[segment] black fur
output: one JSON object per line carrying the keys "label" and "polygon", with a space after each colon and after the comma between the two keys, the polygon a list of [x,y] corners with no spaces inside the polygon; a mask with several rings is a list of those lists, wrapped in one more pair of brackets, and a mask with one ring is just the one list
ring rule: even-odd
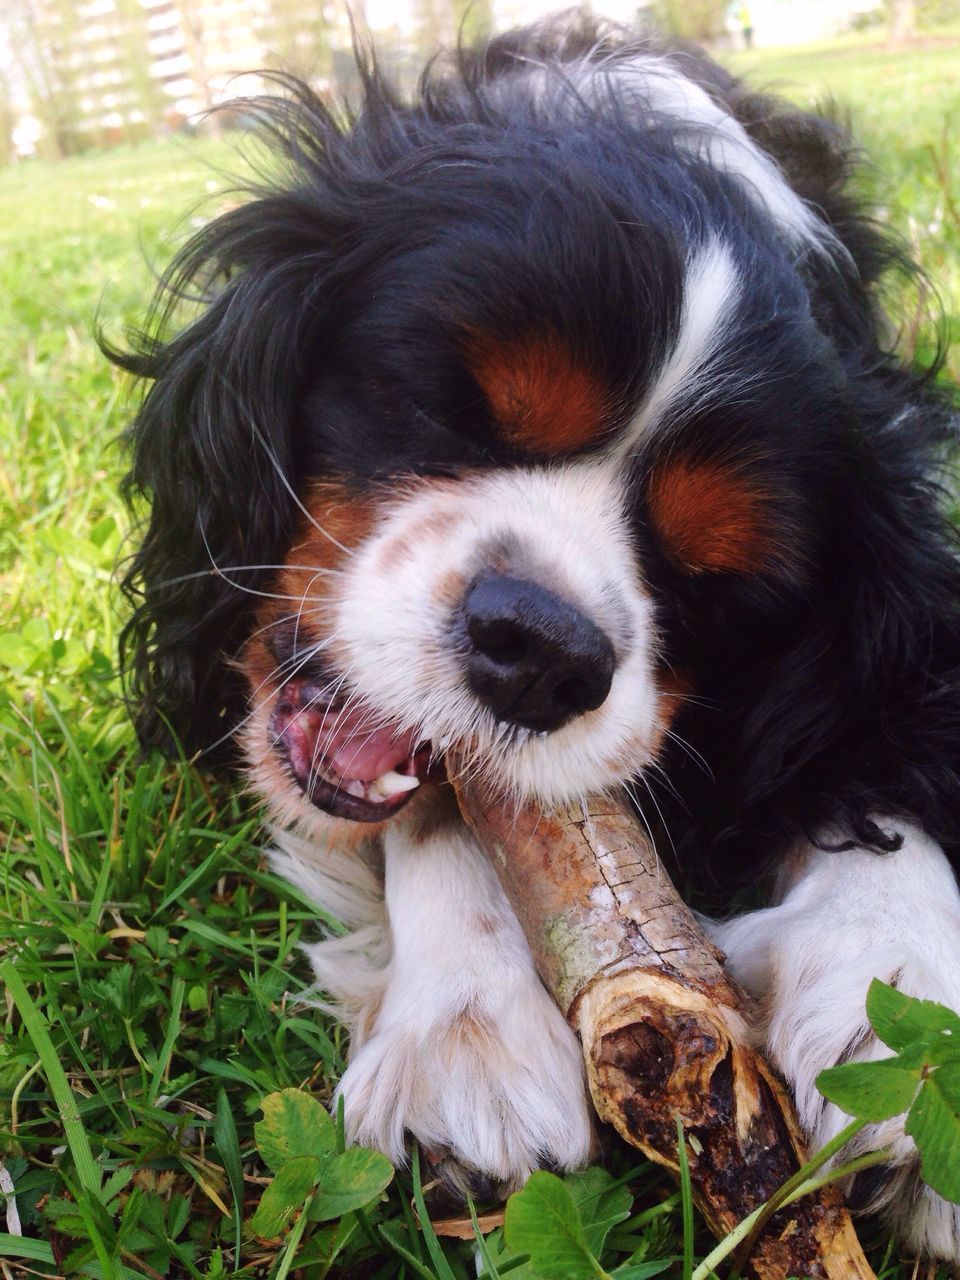
{"label": "black fur", "polygon": [[[700,449],[755,472],[789,528],[796,566],[752,575],[683,573],[672,567],[645,521],[644,478],[654,458],[637,460],[637,532],[668,640],[668,662],[694,673],[696,697],[675,727],[707,761],[709,774],[680,749],[666,763],[672,789],[661,797],[684,857],[709,857],[716,878],[745,874],[797,834],[836,824],[838,843],[851,836],[885,847],[870,813],[911,813],[957,862],[960,806],[960,578],[956,541],[941,487],[956,424],[946,394],[892,352],[875,287],[887,271],[906,269],[901,249],[875,226],[852,194],[853,148],[838,124],[749,92],[692,50],[669,50],[685,71],[733,110],[845,245],[850,257],[810,252],[797,263],[758,205],[729,177],[678,153],[675,123],[666,118],[641,128],[611,102],[556,120],[509,76],[520,57],[553,63],[591,49],[616,56],[634,49],[613,29],[567,22],[504,38],[428,71],[413,104],[400,103],[369,58],[361,58],[362,101],[350,120],[331,113],[307,87],[286,79],[286,95],[251,104],[284,160],[284,174],[199,232],[169,271],[155,322],[136,353],[111,356],[151,384],[129,435],[134,457],[127,490],[150,499],[149,524],[124,584],[135,610],[122,638],[130,693],[144,745],[169,744],[171,730],[191,753],[221,740],[243,711],[242,692],[231,664],[251,627],[252,603],[292,538],[306,481],[332,475],[356,485],[521,460],[497,435],[462,353],[472,330],[521,335],[533,325],[558,333],[609,389],[610,431],[635,407],[678,327],[684,261],[709,234],[722,234],[750,288],[737,320],[736,365],[707,408],[674,423],[669,446]],[[172,305],[200,290],[206,304],[182,332],[164,339]],[[499,76],[504,89],[494,104],[480,89]]]}

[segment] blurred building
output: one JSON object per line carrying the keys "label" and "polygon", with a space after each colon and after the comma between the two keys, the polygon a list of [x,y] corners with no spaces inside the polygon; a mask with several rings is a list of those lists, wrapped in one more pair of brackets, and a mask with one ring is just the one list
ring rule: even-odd
{"label": "blurred building", "polygon": [[[40,149],[62,154],[90,145],[151,134],[199,120],[205,110],[258,91],[264,86],[255,69],[281,66],[309,79],[321,92],[350,90],[352,75],[350,12],[374,34],[384,65],[403,82],[410,83],[426,55],[454,41],[462,24],[467,36],[528,22],[568,5],[569,0],[0,0],[0,80],[14,106],[13,146],[21,155]],[[832,34],[872,0],[751,0],[757,44],[788,43]],[[648,23],[652,0],[593,0],[592,10],[629,25]]]}
{"label": "blurred building", "polygon": [[7,38],[0,45],[11,97],[18,110],[18,151],[28,153],[37,142],[36,129],[22,118],[39,120],[40,139],[54,142],[46,149],[67,153],[92,142],[105,143],[194,122],[207,109],[261,90],[263,79],[250,72],[267,67],[286,67],[310,78],[321,90],[331,88],[335,55],[350,48],[349,16],[345,5],[313,0],[1,0],[0,17]]}

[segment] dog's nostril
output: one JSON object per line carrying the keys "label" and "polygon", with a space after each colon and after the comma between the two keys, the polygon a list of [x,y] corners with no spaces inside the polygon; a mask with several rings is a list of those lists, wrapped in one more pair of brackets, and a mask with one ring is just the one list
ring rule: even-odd
{"label": "dog's nostril", "polygon": [[501,619],[484,619],[468,615],[467,631],[474,648],[490,657],[493,661],[505,664],[517,662],[526,657],[529,651],[529,643],[521,627],[510,621]]}
{"label": "dog's nostril", "polygon": [[565,705],[575,714],[589,708],[592,696],[592,690],[585,680],[572,678],[563,680],[554,688],[553,695],[558,704]]}
{"label": "dog's nostril", "polygon": [[609,692],[616,661],[610,640],[588,617],[564,600],[535,583],[505,575],[489,574],[476,581],[465,596],[463,608],[467,642],[466,677],[473,692],[501,721],[540,731],[554,731],[576,716],[601,705]]}

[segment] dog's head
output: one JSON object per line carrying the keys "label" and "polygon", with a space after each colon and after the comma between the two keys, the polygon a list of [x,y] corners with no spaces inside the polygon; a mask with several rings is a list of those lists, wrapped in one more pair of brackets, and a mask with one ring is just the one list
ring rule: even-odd
{"label": "dog's head", "polygon": [[[283,820],[385,822],[441,769],[448,752],[501,788],[551,803],[637,775],[657,760],[678,704],[773,651],[829,570],[828,548],[840,525],[838,474],[859,466],[865,416],[889,413],[897,382],[880,350],[869,288],[882,254],[842,196],[843,150],[833,127],[744,95],[711,64],[561,29],[503,40],[423,84],[417,101],[402,106],[368,67],[362,109],[345,125],[304,88],[260,106],[289,165],[288,177],[209,224],[187,248],[172,276],[173,294],[214,279],[203,314],[179,334],[127,362],[153,381],[134,429],[131,486],[151,496],[150,525],[127,584],[138,606],[126,638],[144,741],[160,741],[171,728],[193,749],[238,732],[255,780]],[[880,367],[887,369],[883,409],[861,390]]]}

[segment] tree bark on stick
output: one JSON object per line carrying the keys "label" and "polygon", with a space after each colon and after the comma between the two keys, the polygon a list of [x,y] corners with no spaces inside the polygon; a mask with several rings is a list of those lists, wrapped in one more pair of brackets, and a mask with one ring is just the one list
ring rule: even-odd
{"label": "tree bark on stick", "polygon": [[[589,1085],[597,1115],[648,1157],[678,1173],[676,1116],[683,1124],[695,1200],[715,1234],[723,1236],[774,1193],[806,1160],[803,1141],[784,1085],[749,1044],[747,999],[725,975],[721,959],[678,894],[627,802],[606,797],[544,815],[534,805],[518,808],[495,800],[476,784],[456,786],[463,816],[490,857],[526,935],[543,980],[581,1039]],[[759,1280],[805,1277],[862,1280],[872,1277],[839,1192],[831,1186],[776,1213],[757,1242],[749,1266]]]}

